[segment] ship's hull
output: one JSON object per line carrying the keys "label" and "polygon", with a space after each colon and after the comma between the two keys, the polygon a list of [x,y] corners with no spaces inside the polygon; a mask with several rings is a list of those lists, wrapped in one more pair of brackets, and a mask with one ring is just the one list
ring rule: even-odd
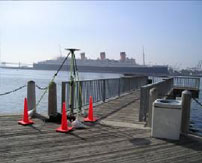
{"label": "ship's hull", "polygon": [[[88,66],[84,66],[78,65],[78,71],[81,72],[90,72],[107,73],[112,73],[129,74],[134,74],[151,75],[168,75],[168,67],[166,66],[146,66],[128,67],[108,67]],[[53,64],[34,64],[33,67],[33,69],[40,70],[57,70],[60,66],[61,65]],[[64,65],[61,70],[65,71],[69,71],[70,70],[68,65]]]}

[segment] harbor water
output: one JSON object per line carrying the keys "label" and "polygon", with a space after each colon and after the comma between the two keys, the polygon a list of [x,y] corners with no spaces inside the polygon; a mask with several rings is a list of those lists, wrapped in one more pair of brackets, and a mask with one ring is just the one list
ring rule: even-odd
{"label": "harbor water", "polygon": [[[5,92],[11,91],[22,86],[26,85],[28,81],[32,80],[35,81],[36,85],[42,88],[47,87],[49,83],[56,71],[31,70],[13,69],[6,69],[2,68],[1,70],[0,68],[0,94],[4,93]],[[21,114],[24,103],[24,99],[27,95],[27,88],[25,87],[17,91],[6,95],[0,96],[0,115],[7,114]],[[119,74],[101,73],[79,73],[79,78],[80,80],[101,79],[114,78],[118,78],[122,75]],[[68,81],[69,79],[69,72],[62,71],[60,72],[59,72],[55,80],[57,84],[57,99],[58,109],[60,112],[61,102],[61,85],[62,81]],[[48,102],[48,94],[46,93],[44,97],[40,103],[37,107],[37,111],[38,113],[47,114]],[[36,101],[38,101],[43,93],[44,93],[44,90],[43,90],[36,88]]]}
{"label": "harbor water", "polygon": [[[33,80],[38,86],[42,87],[46,87],[52,78],[56,71],[29,70],[15,69],[8,69],[0,68],[0,94],[6,92],[11,91],[22,86],[26,85],[28,81]],[[24,100],[27,94],[27,89],[26,87],[6,95],[0,96],[0,115],[11,114],[21,114],[23,110]],[[191,116],[191,120],[190,124],[191,128],[191,131],[196,133],[202,135],[202,107],[193,100],[192,101]],[[121,74],[101,73],[79,73],[80,80],[101,79],[114,78],[118,78],[122,76]],[[55,81],[57,84],[57,96],[58,110],[60,110],[61,104],[61,81],[69,81],[69,73],[61,70],[57,76]],[[47,114],[48,100],[48,95],[46,94],[40,103],[37,108],[37,113]],[[37,102],[42,94],[43,94],[44,90],[39,90],[41,89],[36,88],[36,98]],[[200,95],[198,100],[202,103],[202,79],[201,77],[200,90]]]}
{"label": "harbor water", "polygon": [[[201,106],[193,100],[192,99],[191,110],[191,118],[190,127],[192,131],[197,133],[201,135],[202,137],[202,106]],[[202,103],[202,78],[200,78],[200,92],[198,101],[201,103]]]}

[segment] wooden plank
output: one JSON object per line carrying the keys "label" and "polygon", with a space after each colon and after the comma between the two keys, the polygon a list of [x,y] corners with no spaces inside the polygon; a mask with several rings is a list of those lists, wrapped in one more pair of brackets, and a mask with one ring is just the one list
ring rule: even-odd
{"label": "wooden plank", "polygon": [[[140,101],[135,99],[139,97],[139,92],[134,92],[98,106],[94,108],[95,116],[100,116],[101,120],[94,124],[86,123],[87,129],[75,130],[68,134],[56,133],[55,130],[59,125],[54,123],[45,123],[38,119],[34,119],[35,123],[33,127],[25,126],[21,126],[16,123],[22,116],[0,116],[0,121],[1,125],[0,132],[0,158],[1,162],[14,162],[18,163],[37,162],[78,162],[87,163],[91,162],[104,163],[116,162],[120,163],[124,162],[136,162],[140,163],[147,162],[185,162],[198,161],[202,160],[202,137],[193,138],[182,136],[180,141],[173,141],[162,139],[150,138],[150,129],[143,127],[144,123],[138,122],[139,107]],[[108,122],[103,124],[102,122]]]}

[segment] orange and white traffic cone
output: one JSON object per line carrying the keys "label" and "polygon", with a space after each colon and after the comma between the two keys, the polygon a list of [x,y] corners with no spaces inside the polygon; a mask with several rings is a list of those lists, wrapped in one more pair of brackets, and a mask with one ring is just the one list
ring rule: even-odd
{"label": "orange and white traffic cone", "polygon": [[28,113],[27,99],[26,97],[24,100],[24,112],[22,120],[18,121],[19,124],[24,125],[30,125],[34,123],[32,120],[29,120]]}
{"label": "orange and white traffic cone", "polygon": [[90,96],[89,101],[89,106],[88,117],[83,119],[85,120],[83,121],[88,122],[94,122],[98,120],[98,118],[94,117],[93,116],[93,103],[92,96]]}
{"label": "orange and white traffic cone", "polygon": [[62,115],[61,126],[55,130],[58,132],[60,132],[65,133],[70,131],[71,129],[72,131],[72,127],[68,127],[68,124],[66,112],[66,105],[64,101],[63,106]]}

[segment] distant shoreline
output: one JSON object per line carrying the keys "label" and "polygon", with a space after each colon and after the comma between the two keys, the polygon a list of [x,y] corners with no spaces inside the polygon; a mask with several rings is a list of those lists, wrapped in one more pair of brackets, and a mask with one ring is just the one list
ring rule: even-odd
{"label": "distant shoreline", "polygon": [[33,67],[0,67],[0,68],[5,69],[21,69],[30,70],[34,70]]}
{"label": "distant shoreline", "polygon": [[[9,67],[5,66],[7,67],[0,67],[0,68],[5,69],[12,69],[27,70],[39,70],[50,71],[54,71],[56,70],[48,69],[36,69],[32,67],[11,67],[7,66]],[[152,76],[185,76],[200,77],[201,79],[202,75],[202,74],[196,75],[178,74],[180,75],[175,74],[171,74],[159,75],[157,74]],[[88,73],[111,73],[117,74],[119,72],[103,72],[99,71],[101,72],[89,71],[85,71]],[[126,74],[126,76],[141,75],[147,75],[145,74],[141,74],[127,73],[121,73],[120,71],[120,74],[124,74],[124,75]],[[63,71],[67,71],[65,70],[60,70]],[[151,76],[153,75],[149,75],[147,76]],[[80,70],[79,72],[81,72]]]}

